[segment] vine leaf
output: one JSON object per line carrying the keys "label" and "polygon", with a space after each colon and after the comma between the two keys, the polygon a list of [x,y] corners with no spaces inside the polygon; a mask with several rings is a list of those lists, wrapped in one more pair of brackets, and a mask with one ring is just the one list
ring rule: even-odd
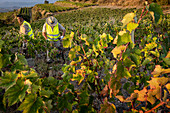
{"label": "vine leaf", "polygon": [[120,31],[118,37],[117,42],[117,46],[119,46],[125,44],[129,42],[132,42],[131,37],[129,33],[125,31]]}
{"label": "vine leaf", "polygon": [[127,69],[127,67],[126,69],[122,63],[122,61],[119,61],[117,64],[117,68],[116,75],[122,77],[131,77],[131,75]]}
{"label": "vine leaf", "polygon": [[78,85],[79,84],[84,80],[85,75],[85,71],[80,69],[78,70],[76,70],[76,74],[73,74],[73,76],[72,81],[76,81],[74,80],[78,81]]}
{"label": "vine leaf", "polygon": [[123,23],[123,27],[133,20],[134,16],[135,18],[135,13],[130,13],[126,14],[123,18],[122,23]]}
{"label": "vine leaf", "polygon": [[152,91],[148,91],[147,96],[147,101],[148,101],[153,105],[154,104],[156,100],[155,97],[153,97]]}
{"label": "vine leaf", "polygon": [[[52,100],[47,100],[49,101],[45,102],[43,108],[47,111],[49,111],[46,113],[50,113],[51,108],[52,110],[53,105],[52,104]],[[44,113],[44,112],[43,111],[43,113]]]}
{"label": "vine leaf", "polygon": [[142,64],[144,66],[153,60],[153,58],[149,56],[150,57],[145,58],[145,59]]}
{"label": "vine leaf", "polygon": [[136,29],[138,26],[138,24],[137,23],[133,23],[131,22],[127,24],[127,30],[130,31],[131,34],[132,30]]}
{"label": "vine leaf", "polygon": [[76,58],[76,50],[73,48],[72,47],[69,53],[69,56],[70,60],[74,60],[72,59]]}
{"label": "vine leaf", "polygon": [[101,92],[101,93],[99,94],[104,96],[108,94],[108,85],[105,85],[105,86]]}
{"label": "vine leaf", "polygon": [[18,110],[22,111],[23,109],[23,113],[39,113],[38,110],[39,110],[42,105],[43,107],[43,103],[42,98],[36,96],[38,95],[35,94],[31,94],[27,96],[24,101],[19,107]]}
{"label": "vine leaf", "polygon": [[138,55],[134,54],[131,53],[130,56],[131,60],[137,65],[141,64],[140,63],[140,57]]}
{"label": "vine leaf", "polygon": [[89,103],[89,95],[87,91],[87,90],[83,91],[79,94],[80,99],[80,103],[78,104],[83,105],[88,105]]}
{"label": "vine leaf", "polygon": [[112,52],[114,57],[117,58],[117,55],[122,53],[122,51],[127,47],[123,46],[121,46],[117,47],[117,46],[110,52]]}
{"label": "vine leaf", "polygon": [[22,71],[17,75],[20,77],[25,78],[29,78],[38,77],[38,75],[34,69],[30,69],[30,71]]}
{"label": "vine leaf", "polygon": [[118,91],[119,92],[121,86],[120,83],[121,85],[120,81],[115,81],[115,78],[111,77],[108,83],[108,86],[110,90],[110,96],[111,98],[113,93],[114,96],[117,95]]}
{"label": "vine leaf", "polygon": [[70,65],[75,66],[73,65],[77,66],[77,63],[81,62],[82,60],[81,56],[79,56],[79,60],[75,61],[71,61]]}
{"label": "vine leaf", "polygon": [[170,73],[170,68],[166,69],[161,69],[163,68],[159,65],[156,65],[155,69],[154,70],[151,74],[155,76],[153,77],[156,77],[162,74]]}
{"label": "vine leaf", "polygon": [[0,77],[0,87],[5,88],[6,91],[11,87],[15,85],[17,80],[18,75],[14,72],[5,72],[3,77]]}
{"label": "vine leaf", "polygon": [[0,54],[0,70],[3,66],[3,56],[4,55]]}
{"label": "vine leaf", "polygon": [[137,100],[140,101],[146,101],[147,93],[146,95],[147,91],[147,90],[144,86],[143,90],[139,91],[137,90],[133,90],[135,91],[133,92],[138,94]]}
{"label": "vine leaf", "polygon": [[64,48],[68,48],[72,46],[72,41],[74,36],[74,32],[70,32],[72,33],[70,35],[66,35],[63,39],[62,41],[63,45]]}
{"label": "vine leaf", "polygon": [[24,100],[26,90],[28,89],[28,85],[24,85],[24,81],[23,81],[19,79],[18,79],[16,83],[16,85],[15,85],[8,90],[7,91],[5,94],[7,96],[8,100],[8,105],[10,106],[14,105],[19,99],[22,103],[23,98]]}
{"label": "vine leaf", "polygon": [[48,98],[50,97],[50,95],[54,94],[52,91],[48,90],[41,90],[40,93],[40,95],[45,97]]}
{"label": "vine leaf", "polygon": [[106,97],[104,100],[104,104],[101,104],[101,106],[100,113],[116,113],[116,108],[114,104],[109,102],[108,101]]}
{"label": "vine leaf", "polygon": [[169,82],[166,86],[166,87],[170,93],[170,84]]}
{"label": "vine leaf", "polygon": [[4,43],[4,41],[2,40],[0,40],[0,53],[2,48],[2,47]]}
{"label": "vine leaf", "polygon": [[114,97],[118,98],[121,102],[124,102],[124,97],[120,95],[118,95]]}
{"label": "vine leaf", "polygon": [[159,5],[155,3],[151,3],[149,6],[149,11],[153,13],[151,13],[152,17],[155,17],[153,19],[155,20],[155,24],[156,22],[157,24],[160,19],[162,14],[163,16],[163,12],[160,6],[161,5]]}

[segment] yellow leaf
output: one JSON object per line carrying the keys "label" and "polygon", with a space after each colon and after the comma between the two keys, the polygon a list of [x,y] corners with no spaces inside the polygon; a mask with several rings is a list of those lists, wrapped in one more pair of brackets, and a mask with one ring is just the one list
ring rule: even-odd
{"label": "yellow leaf", "polygon": [[160,85],[164,85],[168,82],[168,78],[164,77],[160,77],[162,78],[158,78],[157,81]]}
{"label": "yellow leaf", "polygon": [[31,86],[32,82],[31,81],[27,79],[25,82],[25,84],[27,84],[29,86],[27,90],[28,93],[31,93]]}
{"label": "yellow leaf", "polygon": [[135,16],[135,13],[130,13],[126,14],[123,18],[122,23],[123,23],[123,27],[131,21],[132,21]]}
{"label": "yellow leaf", "polygon": [[116,64],[113,66],[112,73],[116,73],[115,72],[117,68],[117,64]]}
{"label": "yellow leaf", "polygon": [[167,83],[169,84],[165,84],[167,85],[165,86],[168,90],[170,93],[170,83]]}
{"label": "yellow leaf", "polygon": [[137,100],[140,101],[146,101],[146,96],[147,96],[146,92],[147,94],[147,90],[144,86],[143,90],[139,91],[137,90],[133,90],[135,91],[133,92],[138,94]]}
{"label": "yellow leaf", "polygon": [[70,65],[72,65],[73,67],[73,65],[77,66],[77,62],[75,61],[71,61]]}
{"label": "yellow leaf", "polygon": [[71,32],[70,37],[74,38],[72,37],[74,37],[74,32]]}
{"label": "yellow leaf", "polygon": [[104,38],[108,37],[107,36],[107,35],[108,34],[104,33],[99,37]]}
{"label": "yellow leaf", "polygon": [[170,73],[170,68],[166,69],[162,69],[162,74]]}
{"label": "yellow leaf", "polygon": [[114,39],[113,38],[109,33],[109,37],[110,41],[109,42]]}
{"label": "yellow leaf", "polygon": [[125,31],[120,31],[119,34],[121,36],[127,32]]}
{"label": "yellow leaf", "polygon": [[162,67],[160,65],[156,65],[155,69],[154,70],[151,74],[154,75],[159,76],[160,75],[162,71]]}
{"label": "yellow leaf", "polygon": [[114,97],[118,98],[121,102],[124,102],[124,97],[119,95]]}
{"label": "yellow leaf", "polygon": [[116,59],[118,54],[122,53],[122,51],[127,47],[120,45],[122,46],[117,47],[117,45],[112,51],[114,57],[115,57]]}
{"label": "yellow leaf", "polygon": [[149,11],[152,16],[153,20],[155,20],[154,12],[153,11]]}
{"label": "yellow leaf", "polygon": [[153,105],[154,104],[156,100],[154,96],[153,98],[153,95],[149,92],[148,91],[147,101],[148,101]]}
{"label": "yellow leaf", "polygon": [[152,78],[152,80],[146,82],[150,83],[149,84],[151,89],[154,89],[159,86],[158,79],[160,78]]}
{"label": "yellow leaf", "polygon": [[166,57],[164,58],[170,58],[170,51],[169,51]]}
{"label": "yellow leaf", "polygon": [[113,44],[117,44],[118,37],[117,35],[113,42]]}
{"label": "yellow leaf", "polygon": [[125,99],[124,102],[132,102],[133,99],[137,98],[138,94],[136,93],[132,93],[131,96]]}

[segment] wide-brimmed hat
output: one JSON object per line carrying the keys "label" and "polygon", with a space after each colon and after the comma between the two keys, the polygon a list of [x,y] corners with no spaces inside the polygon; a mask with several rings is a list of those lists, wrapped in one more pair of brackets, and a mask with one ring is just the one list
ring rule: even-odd
{"label": "wide-brimmed hat", "polygon": [[55,26],[57,23],[58,22],[56,18],[52,16],[51,16],[46,19],[46,23],[51,26]]}

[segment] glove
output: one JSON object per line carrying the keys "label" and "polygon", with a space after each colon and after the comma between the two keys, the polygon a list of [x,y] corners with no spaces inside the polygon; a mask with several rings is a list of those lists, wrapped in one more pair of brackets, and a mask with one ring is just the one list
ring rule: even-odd
{"label": "glove", "polygon": [[63,39],[64,37],[65,36],[61,36],[60,39]]}

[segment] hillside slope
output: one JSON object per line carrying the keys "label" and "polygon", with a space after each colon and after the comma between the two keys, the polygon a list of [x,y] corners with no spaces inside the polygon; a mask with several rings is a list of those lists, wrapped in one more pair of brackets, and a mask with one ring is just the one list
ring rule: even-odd
{"label": "hillside slope", "polygon": [[150,3],[152,2],[156,2],[161,5],[169,5],[170,3],[170,1],[168,0],[69,0],[69,1],[84,2],[96,3],[101,4],[113,5],[124,6],[139,6],[144,5],[144,2],[147,1]]}

